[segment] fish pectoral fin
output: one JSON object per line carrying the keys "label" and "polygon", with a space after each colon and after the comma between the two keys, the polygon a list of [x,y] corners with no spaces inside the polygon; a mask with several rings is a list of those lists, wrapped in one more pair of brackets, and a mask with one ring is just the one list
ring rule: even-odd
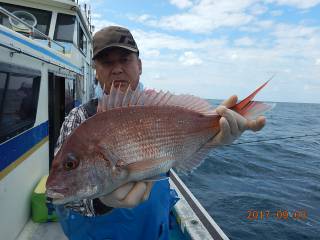
{"label": "fish pectoral fin", "polygon": [[105,160],[110,162],[111,167],[116,167],[118,164],[123,162],[108,146],[104,145],[98,145],[98,150],[102,155],[104,159]]}
{"label": "fish pectoral fin", "polygon": [[155,160],[153,159],[149,159],[145,160],[142,160],[130,163],[125,166],[128,171],[133,172],[139,172],[152,170],[156,168],[160,165],[158,164],[162,164],[164,160],[162,159]]}
{"label": "fish pectoral fin", "polygon": [[154,177],[143,180],[145,182],[153,182],[165,180],[169,179],[169,177],[165,175],[157,175],[159,176],[154,176]]}
{"label": "fish pectoral fin", "polygon": [[178,163],[175,167],[175,168],[177,171],[178,172],[187,175],[190,173],[191,173],[203,163],[209,152],[212,147],[208,144],[205,145],[197,151],[187,158],[178,162]]}

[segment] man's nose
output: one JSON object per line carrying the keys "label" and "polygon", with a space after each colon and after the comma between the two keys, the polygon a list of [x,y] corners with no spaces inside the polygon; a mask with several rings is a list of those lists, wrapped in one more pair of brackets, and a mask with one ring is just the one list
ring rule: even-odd
{"label": "man's nose", "polygon": [[112,72],[114,74],[118,74],[123,72],[123,68],[122,64],[118,61],[115,61],[113,65]]}

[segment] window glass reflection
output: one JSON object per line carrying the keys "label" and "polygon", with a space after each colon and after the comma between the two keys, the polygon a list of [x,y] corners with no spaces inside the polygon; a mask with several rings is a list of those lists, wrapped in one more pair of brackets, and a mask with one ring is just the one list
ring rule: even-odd
{"label": "window glass reflection", "polygon": [[31,127],[35,122],[39,91],[40,81],[40,76],[32,76],[14,72],[0,72],[0,138],[0,142],[2,142],[9,138],[14,136],[20,132],[25,130]]}
{"label": "window glass reflection", "polygon": [[[49,11],[36,9],[10,4],[4,3],[0,3],[0,6],[4,8],[8,11],[21,18],[25,15],[25,20],[29,25],[33,25],[33,23],[36,23],[35,28],[41,32],[46,35],[48,35],[49,31],[52,13]],[[24,25],[12,19],[11,20],[6,16],[2,14],[1,13],[0,24],[1,24],[5,26],[21,33],[25,35],[29,36],[32,31]],[[34,33],[33,33],[32,37],[39,38],[44,38],[39,35],[40,34]],[[34,22],[34,18],[35,20],[37,22]]]}
{"label": "window glass reflection", "polygon": [[73,42],[73,38],[75,25],[75,16],[64,14],[58,14],[54,38],[55,40],[67,42]]}

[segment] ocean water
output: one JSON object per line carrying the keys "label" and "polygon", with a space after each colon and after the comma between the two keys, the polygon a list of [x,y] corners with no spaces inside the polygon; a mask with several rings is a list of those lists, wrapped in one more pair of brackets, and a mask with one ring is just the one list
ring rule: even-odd
{"label": "ocean water", "polygon": [[[277,103],[276,107],[266,114],[267,118],[267,124],[263,130],[257,133],[246,132],[232,145],[214,149],[210,153],[205,161],[191,176],[180,176],[205,208],[230,239],[252,239],[256,240],[269,239],[288,239],[292,240],[309,239],[320,239],[320,104],[286,103]],[[303,137],[289,138],[295,136],[305,136]]]}

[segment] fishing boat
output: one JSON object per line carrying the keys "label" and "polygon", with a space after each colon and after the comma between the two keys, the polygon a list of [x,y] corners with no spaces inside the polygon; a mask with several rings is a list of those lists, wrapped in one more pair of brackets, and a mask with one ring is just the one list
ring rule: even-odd
{"label": "fishing boat", "polygon": [[[48,174],[54,154],[54,147],[59,135],[60,129],[66,115],[76,106],[87,101],[93,97],[94,73],[92,66],[92,33],[94,29],[91,24],[90,9],[71,0],[24,0],[12,0],[8,1],[0,1],[0,213],[0,227],[1,239],[11,240],[16,239],[66,239],[58,222],[37,223],[31,220],[31,203],[33,194],[37,186],[46,184],[41,180]],[[170,186],[175,189],[180,199],[170,214],[170,239],[229,239],[201,205],[172,169],[170,175]],[[50,211],[43,202],[46,211]]]}

